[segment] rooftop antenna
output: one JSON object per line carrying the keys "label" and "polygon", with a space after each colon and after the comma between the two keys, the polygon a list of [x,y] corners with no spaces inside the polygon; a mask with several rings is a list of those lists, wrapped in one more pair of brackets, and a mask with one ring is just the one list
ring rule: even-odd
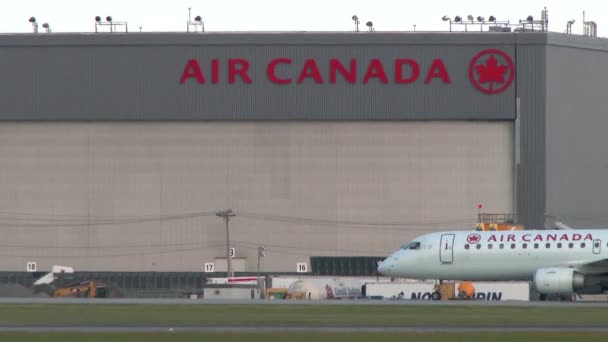
{"label": "rooftop antenna", "polygon": [[545,8],[541,11],[541,27],[542,31],[548,31],[548,24],[549,20],[548,11],[547,7],[543,7]]}

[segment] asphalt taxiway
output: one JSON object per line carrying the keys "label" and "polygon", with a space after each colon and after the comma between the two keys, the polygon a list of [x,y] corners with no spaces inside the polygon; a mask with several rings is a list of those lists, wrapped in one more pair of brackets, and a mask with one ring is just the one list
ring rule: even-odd
{"label": "asphalt taxiway", "polygon": [[37,298],[0,298],[0,304],[54,304],[58,305],[65,304],[100,304],[119,305],[123,304],[160,305],[394,305],[417,306],[479,306],[536,307],[608,307],[608,302],[600,302],[578,301],[574,302],[506,301],[477,301],[473,300],[435,301],[393,300],[264,300],[256,299],[252,300],[214,299],[159,298]]}

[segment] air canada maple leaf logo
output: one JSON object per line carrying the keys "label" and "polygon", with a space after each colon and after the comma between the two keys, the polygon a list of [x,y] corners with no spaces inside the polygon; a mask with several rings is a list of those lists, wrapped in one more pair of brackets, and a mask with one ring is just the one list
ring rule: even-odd
{"label": "air canada maple leaf logo", "polygon": [[482,237],[478,234],[471,234],[467,236],[467,242],[471,244],[476,244],[480,242],[481,238]]}
{"label": "air canada maple leaf logo", "polygon": [[487,94],[497,94],[506,90],[514,80],[515,68],[511,57],[501,50],[492,49],[482,51],[475,56],[471,62],[469,70],[470,79],[474,86],[480,91]]}

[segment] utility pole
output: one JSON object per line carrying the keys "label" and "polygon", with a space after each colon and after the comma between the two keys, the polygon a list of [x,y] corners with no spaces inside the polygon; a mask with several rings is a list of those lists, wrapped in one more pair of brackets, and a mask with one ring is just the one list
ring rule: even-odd
{"label": "utility pole", "polygon": [[265,256],[266,247],[263,245],[262,245],[258,247],[257,270],[257,279],[258,289],[261,296],[262,291],[260,278],[260,259]]}
{"label": "utility pole", "polygon": [[231,278],[234,277],[232,270],[230,250],[229,224],[230,218],[237,215],[230,209],[224,209],[216,212],[216,216],[224,218],[226,225],[226,247],[227,269],[227,278]]}

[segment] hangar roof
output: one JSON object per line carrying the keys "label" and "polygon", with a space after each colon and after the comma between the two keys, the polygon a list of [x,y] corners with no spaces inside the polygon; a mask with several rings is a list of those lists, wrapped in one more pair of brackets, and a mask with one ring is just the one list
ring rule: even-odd
{"label": "hangar roof", "polygon": [[358,33],[354,32],[217,32],[195,33],[171,32],[150,32],[138,33],[96,33],[6,34],[0,35],[0,46],[67,46],[148,45],[302,45],[388,45],[485,45],[489,44],[520,45],[554,45],[608,51],[608,39],[600,38],[592,38],[581,36],[547,32],[506,33],[422,32],[376,32],[372,33],[362,32]]}

